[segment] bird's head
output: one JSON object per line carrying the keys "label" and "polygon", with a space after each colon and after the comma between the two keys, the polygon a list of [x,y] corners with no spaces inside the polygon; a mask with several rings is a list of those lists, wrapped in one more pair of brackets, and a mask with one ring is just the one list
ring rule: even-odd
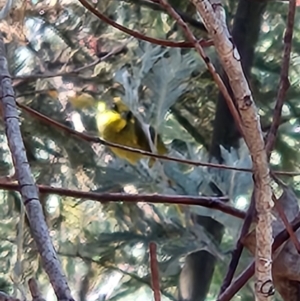
{"label": "bird's head", "polygon": [[103,101],[99,101],[97,107],[97,117],[96,115],[97,126],[100,133],[103,133],[106,128],[107,130],[107,127],[112,126],[112,125],[118,128],[119,131],[122,128],[126,125],[126,119],[119,112],[114,109],[114,104],[108,104]]}

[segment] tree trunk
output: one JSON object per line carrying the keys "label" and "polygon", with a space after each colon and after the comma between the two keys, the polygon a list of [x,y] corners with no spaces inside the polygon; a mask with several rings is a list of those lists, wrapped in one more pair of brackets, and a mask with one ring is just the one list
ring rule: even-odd
{"label": "tree trunk", "polygon": [[[261,18],[266,6],[266,2],[251,0],[240,0],[238,6],[233,25],[232,36],[241,56],[243,69],[249,81],[251,68],[253,63],[254,51],[258,38],[260,30]],[[205,251],[198,251],[187,256],[184,266],[180,275],[179,284],[179,301],[204,301],[208,292],[215,266],[216,260],[213,255]],[[238,148],[239,144],[240,135],[236,127],[223,95],[219,93],[216,109],[216,113],[214,123],[214,128],[210,150],[210,156],[216,158],[221,164],[223,160],[220,151],[220,145],[229,150],[231,147]],[[207,217],[197,216],[197,222],[205,228],[214,239],[215,243],[220,244],[223,235],[224,229],[223,225],[211,218]],[[227,88],[232,96],[232,92],[229,86],[227,75],[226,77],[222,71],[220,73]]]}

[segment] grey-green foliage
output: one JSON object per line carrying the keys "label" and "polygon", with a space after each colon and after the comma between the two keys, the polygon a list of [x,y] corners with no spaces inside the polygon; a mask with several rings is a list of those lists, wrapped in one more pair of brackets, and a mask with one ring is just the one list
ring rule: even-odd
{"label": "grey-green foliage", "polygon": [[170,108],[187,90],[190,76],[196,70],[203,68],[203,65],[197,56],[190,52],[183,54],[182,50],[175,48],[167,49],[160,46],[154,46],[149,43],[140,43],[140,47],[135,50],[135,62],[132,62],[130,72],[126,67],[116,72],[115,80],[123,85],[125,92],[125,96],[124,101],[129,104],[132,109],[137,113],[137,106],[143,102],[140,96],[140,89],[146,90],[142,97],[146,99],[147,109],[145,118],[145,122],[151,123],[157,128],[160,126],[166,114]]}
{"label": "grey-green foliage", "polygon": [[[80,300],[103,296],[103,289],[111,276],[119,275],[115,285],[105,300],[123,300],[127,297],[136,299],[136,291],[140,296],[147,286],[148,296],[153,294],[150,289],[149,253],[148,245],[151,240],[157,242],[162,294],[172,300],[176,299],[176,289],[178,274],[186,255],[200,249],[206,249],[219,259],[212,285],[212,293],[216,294],[226,270],[228,259],[222,252],[233,247],[241,221],[218,211],[192,206],[183,208],[173,205],[117,202],[104,203],[61,196],[40,194],[49,227],[75,298],[80,294]],[[194,129],[203,136],[203,144],[210,145],[216,101],[218,91],[199,56],[193,50],[161,47],[133,39],[128,45],[127,53],[114,56],[96,66],[101,72],[93,72],[93,68],[88,68],[80,73],[47,79],[28,79],[20,86],[15,85],[17,95],[30,91],[54,87],[59,94],[68,90],[68,84],[74,84],[70,89],[81,90],[87,87],[93,92],[97,100],[109,100],[119,94],[142,121],[157,128],[168,147],[170,156],[206,162],[210,159],[201,142],[197,142],[189,132],[176,118],[170,109],[174,104]],[[229,196],[233,205],[240,194],[249,197],[252,183],[251,174],[212,168],[196,167],[162,160],[165,177],[172,180],[172,187],[163,179],[161,169],[156,165],[151,171],[143,161],[134,167],[117,158],[105,147],[87,142],[38,121],[31,115],[21,112],[22,133],[28,155],[33,154],[30,164],[37,182],[42,184],[86,191],[182,194],[211,196],[215,193],[207,183],[214,182],[222,193]],[[96,56],[95,44],[103,51],[109,51],[128,37],[99,20],[75,1],[64,3],[57,16],[44,14],[52,22],[28,21],[30,44],[33,48],[13,42],[7,46],[12,76],[45,72],[70,71],[89,64]],[[257,82],[251,86],[257,94],[256,102],[264,114],[263,118],[267,126],[271,119],[276,94],[274,82],[278,82],[281,58],[281,39],[285,21],[283,11],[288,5],[277,2],[269,5],[270,9],[263,20],[270,30],[264,31],[256,51],[256,58],[253,73]],[[172,39],[182,40],[182,33],[175,28],[171,18],[163,18],[161,13],[141,6],[137,0],[134,6],[122,1],[98,1],[95,5],[100,11],[125,26],[132,28],[150,36],[164,38],[173,29]],[[287,98],[285,115],[293,120],[280,129],[277,150],[281,156],[289,159],[290,166],[297,167],[297,135],[294,131],[299,123],[298,79],[299,33],[299,21],[296,27],[290,78],[292,85]],[[16,233],[19,211],[15,207],[20,201],[17,194],[2,192],[1,197],[1,253],[0,276],[13,286],[10,276],[16,262]],[[95,110],[83,111],[68,107],[60,97],[51,97],[47,94],[33,93],[17,99],[38,111],[72,128],[75,123],[69,118],[74,111],[81,117],[86,131],[93,133]],[[25,268],[22,280],[24,284],[33,274],[39,281],[45,297],[49,291],[49,284],[42,268],[28,228],[24,233],[23,263]],[[190,213],[198,213],[213,217],[225,225],[227,232],[219,249],[202,227],[188,224]],[[237,167],[251,168],[249,155],[242,143],[239,150],[222,151],[224,164]],[[4,138],[1,142],[0,162],[6,174],[12,172],[7,148],[3,147]],[[214,50],[204,49],[213,62]],[[55,64],[49,71],[45,60]],[[251,294],[244,292],[239,295],[244,299]],[[6,134],[1,130],[1,139]],[[227,16],[234,16],[232,10]],[[28,19],[35,20],[31,14]],[[277,168],[286,167],[279,164]]]}

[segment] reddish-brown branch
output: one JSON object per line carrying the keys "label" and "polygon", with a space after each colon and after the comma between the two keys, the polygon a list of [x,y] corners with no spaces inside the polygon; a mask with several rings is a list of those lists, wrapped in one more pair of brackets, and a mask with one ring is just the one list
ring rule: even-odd
{"label": "reddish-brown branch", "polygon": [[[206,34],[207,34],[207,30],[203,23],[193,18],[189,12],[187,13],[185,13],[175,8],[176,12],[180,15],[183,20],[195,28],[199,29],[205,33]],[[159,7],[159,9],[160,9],[166,13],[169,13],[167,12],[166,12],[164,7],[162,7],[159,1],[160,0],[140,0],[141,5],[145,5],[144,4],[147,6],[155,9]],[[147,5],[151,3],[153,5]]]}
{"label": "reddish-brown branch", "polygon": [[276,208],[278,212],[280,217],[282,220],[289,235],[298,253],[300,253],[300,244],[294,232],[293,231],[292,227],[288,220],[284,211],[282,207],[278,201],[274,194],[272,196],[272,200],[274,201],[275,207]]}
{"label": "reddish-brown branch", "polygon": [[[222,164],[206,163],[191,160],[176,158],[168,156],[160,155],[153,153],[113,143],[104,140],[98,137],[93,136],[76,131],[48,117],[34,110],[27,106],[17,102],[18,107],[25,111],[31,115],[45,123],[55,127],[81,139],[85,141],[103,144],[104,145],[121,149],[126,150],[146,156],[154,158],[159,159],[181,163],[190,165],[222,169],[231,170],[242,172],[252,172],[252,170],[247,168],[240,168],[228,166]],[[273,173],[277,175],[295,176],[299,175],[300,172],[277,171]]]}
{"label": "reddish-brown branch", "polygon": [[[228,287],[224,293],[216,300],[218,301],[230,301],[233,297],[246,283],[253,275],[254,273],[254,260],[246,269],[243,273],[238,276],[232,285]],[[289,237],[287,230],[282,230],[276,237],[272,245],[272,252],[276,251]],[[292,227],[293,231],[297,231],[297,230],[300,226],[300,221],[298,218],[292,223]]]}
{"label": "reddish-brown branch", "polygon": [[[94,200],[100,202],[117,202],[122,201],[131,203],[146,202],[157,204],[163,203],[168,204],[195,205],[214,209],[239,218],[243,219],[246,215],[244,211],[235,208],[224,203],[229,200],[227,197],[208,197],[196,196],[174,195],[146,194],[135,194],[109,193],[84,192],[82,191],[53,187],[42,185],[36,185],[40,193],[46,193],[85,199]],[[0,182],[0,189],[11,190],[19,190],[18,184],[4,182]]]}
{"label": "reddish-brown branch", "polygon": [[154,242],[150,242],[149,246],[150,260],[151,280],[152,288],[154,295],[154,300],[157,301],[161,301],[160,291],[160,287],[159,272],[157,258],[156,250],[157,248],[155,243]]}
{"label": "reddish-brown branch", "polygon": [[193,45],[195,49],[199,54],[203,60],[212,76],[220,91],[222,93],[230,111],[236,123],[237,128],[243,138],[243,128],[240,116],[228,91],[224,83],[214,67],[210,60],[205,53],[200,43],[199,44],[192,32],[187,25],[180,16],[169,3],[165,0],[159,0],[159,2],[168,12],[176,21],[182,28],[186,36]]}
{"label": "reddish-brown branch", "polygon": [[277,133],[280,123],[282,109],[288,88],[289,88],[290,84],[288,77],[289,72],[290,56],[292,45],[292,40],[294,27],[294,23],[296,7],[296,0],[289,0],[289,11],[288,13],[286,31],[284,37],[284,47],[283,60],[281,69],[279,87],[277,95],[277,99],[274,111],[272,124],[267,136],[266,148],[268,157],[270,157],[272,151],[274,147]]}
{"label": "reddish-brown branch", "polygon": [[[115,22],[111,19],[107,17],[99,11],[97,10],[86,1],[84,0],[79,0],[80,3],[88,10],[104,22],[123,32],[128,34],[138,39],[149,42],[153,44],[169,47],[189,48],[193,48],[195,44],[188,42],[177,42],[159,39],[149,37],[138,32],[125,27]],[[214,44],[212,42],[211,40],[205,41],[207,40],[201,40],[196,42],[200,44],[204,47],[208,47]]]}
{"label": "reddish-brown branch", "polygon": [[232,254],[232,258],[230,264],[229,264],[227,273],[223,281],[219,294],[219,296],[228,288],[231,283],[238,265],[240,257],[242,253],[243,249],[242,239],[248,232],[254,215],[255,209],[254,190],[251,197],[251,202],[247,212],[244,221],[239,238],[237,241],[236,246]]}
{"label": "reddish-brown branch", "polygon": [[42,296],[40,291],[38,287],[37,281],[33,278],[30,278],[28,282],[29,289],[32,297],[32,301],[46,301]]}
{"label": "reddish-brown branch", "polygon": [[209,163],[205,163],[197,161],[190,160],[171,157],[157,154],[142,150],[129,147],[106,141],[100,138],[76,131],[38,112],[34,110],[27,106],[17,102],[17,105],[22,109],[43,122],[64,131],[85,141],[91,142],[98,143],[111,147],[115,147],[120,149],[127,150],[132,152],[137,153],[150,157],[186,164],[197,166],[208,167],[214,168],[248,172],[252,172],[252,169],[232,167],[220,164]]}

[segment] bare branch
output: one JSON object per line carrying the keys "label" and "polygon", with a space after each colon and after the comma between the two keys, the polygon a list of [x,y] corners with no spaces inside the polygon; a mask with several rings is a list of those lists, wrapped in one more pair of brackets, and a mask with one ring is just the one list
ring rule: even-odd
{"label": "bare branch", "polygon": [[289,88],[290,84],[288,77],[289,71],[290,57],[292,45],[292,40],[294,27],[294,23],[296,7],[296,0],[289,0],[289,10],[287,20],[287,26],[284,37],[284,48],[282,65],[281,69],[279,87],[277,95],[277,99],[274,111],[272,124],[267,136],[266,148],[268,157],[270,157],[272,151],[274,147],[277,133],[280,123],[282,109],[288,88]]}
{"label": "bare branch", "polygon": [[[253,275],[254,273],[254,262],[252,262],[235,280],[226,290],[217,300],[218,301],[230,301],[233,297],[246,283]],[[287,231],[288,230],[282,230],[276,237],[272,245],[272,253],[276,251],[285,241],[289,239],[289,235]],[[292,223],[292,227],[293,231],[297,231],[298,230],[300,226],[300,222],[299,218],[296,218],[294,222]]]}
{"label": "bare branch", "polygon": [[149,247],[150,260],[151,280],[152,288],[154,295],[154,300],[157,301],[161,301],[160,291],[160,287],[159,272],[157,258],[156,249],[157,251],[156,243],[152,242],[150,242]]}
{"label": "bare branch", "polygon": [[[142,150],[133,148],[118,144],[106,141],[100,138],[76,131],[48,117],[34,110],[27,106],[17,102],[18,107],[19,107],[36,118],[47,124],[48,124],[66,132],[67,133],[85,141],[99,143],[104,145],[121,149],[141,154],[145,156],[170,161],[197,166],[231,170],[242,172],[253,172],[253,170],[248,168],[240,168],[221,164],[209,163],[177,158],[163,155],[160,155]],[[274,171],[273,174],[280,175],[291,176],[291,177],[300,175],[300,172],[278,171]]]}
{"label": "bare branch", "polygon": [[37,281],[33,278],[30,278],[28,282],[29,289],[32,297],[32,301],[46,301],[42,296],[40,291],[38,287]]}
{"label": "bare branch", "polygon": [[28,162],[20,130],[18,113],[11,81],[11,78],[7,69],[7,61],[5,55],[5,48],[2,36],[0,36],[0,92],[3,118],[9,147],[11,152],[21,195],[25,206],[30,225],[32,235],[36,243],[42,262],[44,268],[49,277],[51,283],[57,296],[58,300],[73,300],[66,279],[52,243],[45,220],[39,198],[38,191],[33,178]]}
{"label": "bare branch", "polygon": [[240,117],[235,107],[232,99],[226,87],[218,73],[216,71],[213,65],[210,60],[206,55],[203,49],[200,44],[196,39],[192,32],[187,25],[180,16],[172,7],[166,0],[159,0],[160,3],[169,13],[177,22],[182,28],[187,37],[193,45],[196,50],[203,59],[208,69],[212,75],[219,89],[225,98],[231,113],[235,120],[237,125],[237,127],[243,137],[243,130],[241,124]]}
{"label": "bare branch", "polygon": [[[85,192],[77,190],[73,190],[42,185],[36,185],[40,193],[48,193],[76,198],[94,200],[100,202],[120,202],[120,201],[132,203],[143,202],[147,202],[157,204],[161,203],[170,204],[193,205],[201,206],[218,210],[236,217],[243,219],[245,216],[245,212],[223,203],[229,201],[228,197],[211,197],[197,196],[175,195],[147,194],[133,194],[111,193],[107,193]],[[20,187],[14,183],[0,182],[0,189],[13,190],[19,191]]]}
{"label": "bare branch", "polygon": [[221,63],[228,77],[238,107],[240,118],[242,122],[243,135],[250,152],[253,162],[255,190],[256,209],[258,217],[258,223],[256,229],[256,239],[257,243],[256,252],[256,283],[255,287],[257,300],[263,301],[268,299],[269,296],[274,293],[274,288],[272,280],[272,253],[271,249],[272,243],[272,229],[271,225],[272,219],[271,210],[274,205],[272,198],[272,194],[270,184],[269,166],[263,137],[256,107],[247,81],[242,68],[239,54],[228,31],[225,18],[225,11],[219,0],[205,0],[201,1],[197,0],[192,0],[202,18],[205,25],[212,38]]}
{"label": "bare branch", "polygon": [[293,233],[292,227],[288,220],[283,208],[282,207],[280,203],[278,201],[274,194],[273,193],[272,198],[275,204],[275,208],[277,209],[278,213],[284,224],[286,229],[289,234],[290,238],[294,245],[298,253],[300,254],[300,244],[297,237],[294,232]]}
{"label": "bare branch", "polygon": [[252,222],[255,211],[255,207],[254,192],[252,194],[251,201],[250,205],[247,211],[241,231],[239,238],[236,243],[236,247],[232,253],[232,258],[229,265],[227,273],[225,277],[219,293],[219,296],[228,288],[231,283],[238,265],[241,254],[242,254],[243,248],[242,240],[244,236],[248,233],[250,226]]}
{"label": "bare branch", "polygon": [[[84,0],[79,0],[79,1],[85,8],[91,12],[101,20],[106,23],[118,29],[123,32],[128,34],[138,39],[149,42],[153,44],[169,47],[190,48],[194,47],[194,44],[189,42],[177,42],[159,39],[154,38],[146,36],[138,32],[125,27],[115,22],[97,10],[86,1]],[[202,39],[201,40],[197,42],[199,43],[204,47],[208,47],[212,45],[211,39],[207,41]]]}

